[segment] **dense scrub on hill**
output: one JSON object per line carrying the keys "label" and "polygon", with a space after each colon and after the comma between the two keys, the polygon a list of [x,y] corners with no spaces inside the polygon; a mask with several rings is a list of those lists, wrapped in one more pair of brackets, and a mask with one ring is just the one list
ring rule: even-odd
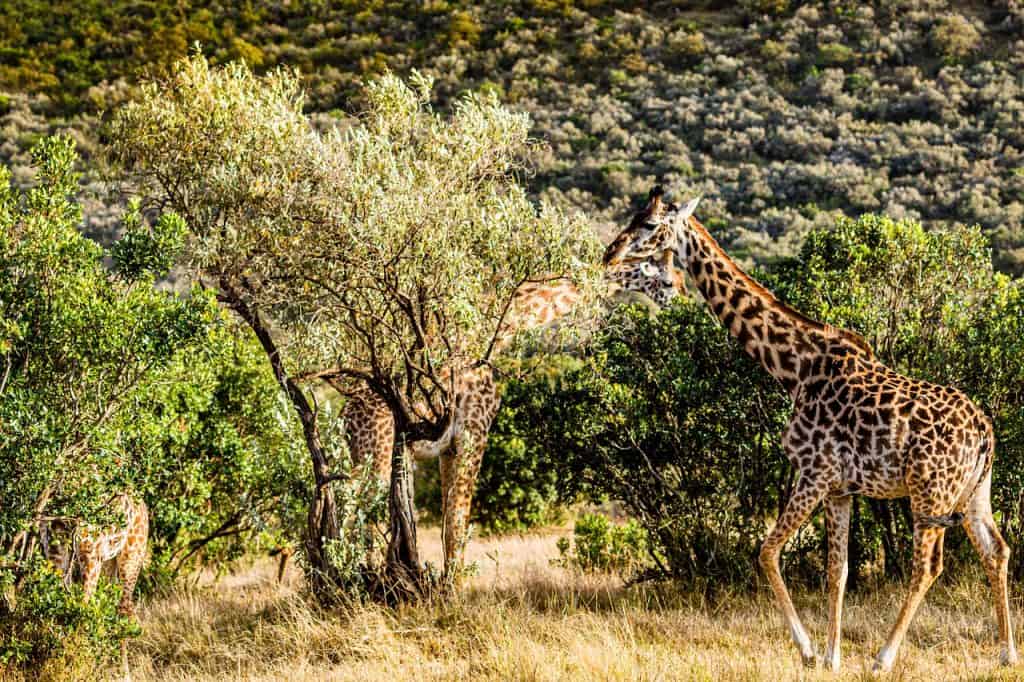
{"label": "dense scrub on hill", "polygon": [[[492,3],[325,0],[314,2],[55,2],[16,0],[0,18],[0,127],[0,157],[18,162],[39,133],[54,125],[77,128],[88,153],[100,111],[122,100],[141,71],[160,71],[198,40],[215,61],[243,58],[256,67],[295,66],[306,76],[311,112],[332,112],[352,105],[360,78],[390,68],[401,74],[416,66],[437,77],[442,107],[457,92],[473,87],[497,90],[506,101],[534,116],[534,135],[550,144],[537,161],[531,185],[535,193],[584,210],[605,233],[629,212],[631,203],[657,179],[684,193],[704,193],[703,216],[713,231],[744,259],[764,262],[792,254],[808,230],[832,224],[837,213],[879,212],[918,219],[929,227],[956,222],[981,225],[993,243],[998,268],[1019,274],[1024,268],[1024,6],[1017,0],[965,4],[939,0],[877,0],[868,3],[785,0],[618,2],[595,0],[516,0]],[[98,210],[90,218],[91,233],[105,237],[115,223]]]}

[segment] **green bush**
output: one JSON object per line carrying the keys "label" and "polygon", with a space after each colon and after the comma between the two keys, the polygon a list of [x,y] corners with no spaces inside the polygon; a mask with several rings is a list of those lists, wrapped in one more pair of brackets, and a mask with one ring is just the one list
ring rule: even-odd
{"label": "green bush", "polygon": [[[84,602],[81,588],[76,585],[69,590],[64,587],[61,576],[42,557],[35,557],[24,573],[21,586],[13,603],[0,603],[0,669],[36,680],[96,679],[101,669],[115,660],[123,639],[138,634],[138,628],[131,619],[118,615],[117,608],[120,597],[120,586],[102,581],[90,601]],[[0,583],[10,585],[13,579],[12,574],[0,572]]]}
{"label": "green bush", "polygon": [[643,307],[625,307],[614,311],[595,341],[592,355],[505,404],[520,411],[524,438],[549,454],[546,465],[557,471],[559,494],[565,501],[583,495],[595,500],[616,499],[647,533],[659,574],[691,583],[706,580],[751,581],[765,520],[776,513],[791,484],[778,436],[785,423],[786,398],[781,389],[746,356],[700,305],[683,299],[654,317]]}
{"label": "green bush", "polygon": [[785,12],[789,9],[790,4],[789,0],[740,0],[738,4],[741,9],[747,14],[756,16],[763,15],[779,15]]}
{"label": "green bush", "polygon": [[304,459],[296,444],[302,442],[302,435],[291,428],[289,416],[259,345],[246,329],[236,329],[225,321],[207,337],[202,347],[178,356],[168,368],[148,384],[145,394],[133,403],[134,418],[120,437],[140,473],[137,478],[151,509],[151,559],[143,585],[165,583],[200,566],[222,571],[243,554],[298,541],[302,527],[286,520],[302,513],[308,493],[303,481]]}
{"label": "green bush", "polygon": [[586,513],[580,516],[575,523],[572,541],[561,537],[557,543],[560,558],[553,560],[555,564],[589,573],[616,573],[627,578],[634,577],[650,563],[649,547],[646,530],[633,520],[620,525],[614,524],[606,515]]}

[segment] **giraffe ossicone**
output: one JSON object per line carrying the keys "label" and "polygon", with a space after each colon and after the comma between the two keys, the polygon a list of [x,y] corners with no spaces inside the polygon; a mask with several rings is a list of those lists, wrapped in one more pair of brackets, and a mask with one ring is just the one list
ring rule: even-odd
{"label": "giraffe ossicone", "polygon": [[[991,420],[959,390],[903,376],[881,363],[859,334],[810,319],[782,302],[738,266],[693,215],[700,199],[694,199],[682,208],[670,203],[614,242],[617,258],[626,259],[671,250],[715,315],[746,352],[782,385],[793,401],[793,413],[782,441],[788,460],[800,473],[795,489],[761,549],[760,562],[805,665],[817,662],[815,652],[793,605],[778,564],[783,547],[821,503],[825,507],[828,536],[829,619],[826,660],[835,671],[840,667],[841,616],[847,573],[847,549],[853,494],[885,499],[909,497],[914,520],[914,555],[909,594],[874,666],[889,671],[911,621],[931,584],[942,571],[942,546],[946,528],[962,524],[980,557],[991,584],[1004,664],[1015,664],[1017,657],[1009,611],[1008,586],[1009,547],[995,525],[989,500],[995,443]],[[665,195],[657,187],[651,197]]]}

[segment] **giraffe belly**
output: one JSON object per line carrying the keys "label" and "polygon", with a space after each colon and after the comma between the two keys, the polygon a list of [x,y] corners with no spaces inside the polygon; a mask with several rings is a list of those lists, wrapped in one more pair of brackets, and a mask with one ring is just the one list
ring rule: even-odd
{"label": "giraffe belly", "polygon": [[909,493],[905,478],[905,438],[899,428],[891,428],[889,424],[869,423],[859,419],[845,419],[828,423],[825,427],[830,442],[840,461],[841,480],[840,489],[846,492],[876,498],[888,499],[906,497]]}

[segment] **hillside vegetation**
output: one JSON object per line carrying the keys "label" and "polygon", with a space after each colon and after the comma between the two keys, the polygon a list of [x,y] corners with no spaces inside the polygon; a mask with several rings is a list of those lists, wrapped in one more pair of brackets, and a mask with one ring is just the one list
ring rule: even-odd
{"label": "hillside vegetation", "polygon": [[[605,234],[656,179],[680,192],[706,195],[702,214],[713,231],[746,261],[766,262],[793,253],[809,229],[833,224],[837,213],[877,212],[920,219],[927,226],[957,222],[981,225],[994,246],[997,268],[1019,275],[1024,269],[1024,8],[1018,0],[971,3],[925,0],[802,2],[796,0],[686,1],[644,3],[556,0],[519,0],[493,3],[320,0],[314,2],[66,1],[12,0],[0,16],[0,158],[27,165],[27,149],[47,129],[71,126],[87,155],[94,146],[101,114],[125,98],[141,73],[159,73],[197,42],[214,61],[244,59],[259,70],[285,65],[302,71],[310,93],[306,109],[327,114],[359,107],[357,86],[365,76],[391,69],[402,75],[416,67],[437,78],[440,107],[469,87],[496,90],[512,107],[532,114],[535,136],[549,144],[529,181],[534,192],[585,212]],[[91,232],[108,240],[117,222],[98,204],[86,207]],[[321,116],[324,125],[341,116]]]}

